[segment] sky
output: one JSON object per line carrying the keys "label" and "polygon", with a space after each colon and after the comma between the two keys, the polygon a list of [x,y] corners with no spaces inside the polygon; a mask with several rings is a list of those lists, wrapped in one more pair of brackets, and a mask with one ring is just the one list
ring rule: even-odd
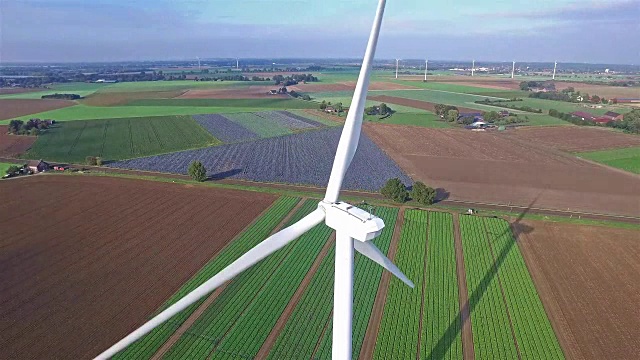
{"label": "sky", "polygon": [[[196,57],[205,58],[362,58],[378,0],[38,0],[0,0],[0,62],[64,62],[142,60],[184,60]],[[640,0],[484,0],[458,0],[440,1],[418,0],[388,0],[377,54],[377,58],[508,61],[578,62],[616,64],[640,64]]]}

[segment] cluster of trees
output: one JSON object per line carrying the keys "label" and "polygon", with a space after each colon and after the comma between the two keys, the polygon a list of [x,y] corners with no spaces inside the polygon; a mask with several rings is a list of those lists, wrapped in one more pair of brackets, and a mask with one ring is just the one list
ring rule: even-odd
{"label": "cluster of trees", "polygon": [[311,99],[311,97],[309,95],[305,94],[304,95],[300,94],[295,91],[291,91],[290,90],[289,95],[295,98],[298,98],[303,100],[310,101]]}
{"label": "cluster of trees", "polygon": [[288,86],[297,84],[300,82],[317,82],[318,78],[313,76],[312,74],[293,74],[286,77],[278,74],[273,76],[272,78],[276,85],[283,84],[284,86]]}
{"label": "cluster of trees", "polygon": [[626,132],[634,134],[640,134],[640,109],[635,109],[630,112],[624,115],[623,121],[614,121],[607,123],[608,127],[616,128],[624,130]]}
{"label": "cluster of trees", "polygon": [[206,169],[203,164],[199,161],[195,161],[191,162],[188,168],[188,173],[190,177],[194,180],[199,182],[203,182],[207,180]]}
{"label": "cluster of trees", "polygon": [[383,188],[381,190],[382,195],[399,203],[403,203],[411,199],[423,205],[430,205],[434,203],[436,199],[436,190],[427,186],[421,182],[415,182],[410,192],[399,178],[394,178],[387,181]]}
{"label": "cluster of trees", "polygon": [[389,116],[393,114],[393,110],[384,103],[380,103],[382,104],[376,106],[366,107],[364,111],[366,115],[378,115],[384,117],[385,117]]}
{"label": "cluster of trees", "polygon": [[332,105],[332,103],[324,100],[320,103],[319,107],[321,110],[325,110],[329,107],[332,107],[337,113],[341,113],[344,111],[344,107],[342,103],[340,102],[337,103]]}
{"label": "cluster of trees", "polygon": [[437,104],[433,107],[435,107],[435,113],[441,118],[445,118],[446,115],[452,110],[458,111],[458,108],[454,106],[442,104]]}
{"label": "cluster of trees", "polygon": [[26,122],[19,120],[12,120],[9,122],[8,131],[9,134],[18,135],[27,135],[36,136],[40,134],[40,131],[48,128],[56,122],[53,120],[42,120],[35,118],[37,119],[31,119]]}
{"label": "cluster of trees", "polygon": [[87,165],[98,166],[102,166],[103,162],[102,158],[101,157],[87,156],[85,159],[85,161]]}
{"label": "cluster of trees", "polygon": [[83,98],[81,96],[77,94],[73,94],[55,93],[56,94],[44,95],[40,97],[43,99],[56,99],[71,100],[75,100]]}
{"label": "cluster of trees", "polygon": [[551,90],[555,90],[555,83],[552,81],[524,81],[520,83],[520,89],[524,91],[528,91],[534,88],[543,88]]}

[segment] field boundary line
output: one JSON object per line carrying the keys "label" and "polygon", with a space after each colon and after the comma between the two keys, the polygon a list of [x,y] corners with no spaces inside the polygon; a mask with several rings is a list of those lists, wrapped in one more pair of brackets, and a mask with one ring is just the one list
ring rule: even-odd
{"label": "field boundary line", "polygon": [[321,333],[320,337],[319,337],[311,355],[310,359],[316,360],[316,355],[318,351],[319,350],[326,333],[332,320],[333,314],[333,306],[332,308],[326,320],[325,319],[325,324]]}
{"label": "field boundary line", "polygon": [[[507,302],[501,277],[499,273],[499,269],[496,265],[497,260],[493,246],[491,243],[491,236],[488,228],[486,223],[486,219],[483,218],[482,221],[484,232],[487,238],[490,252],[493,260],[493,267],[495,271],[495,276],[497,280],[505,307],[506,314],[508,318],[511,332],[516,350],[519,360],[523,358],[522,357],[515,331],[509,307]],[[505,260],[508,253],[510,250],[509,248],[505,254]],[[511,247],[515,245],[514,243]]]}
{"label": "field boundary line", "polygon": [[417,345],[416,360],[421,360],[421,352],[422,334],[423,326],[422,326],[424,315],[425,291],[428,278],[426,275],[428,270],[428,261],[427,257],[429,248],[429,232],[430,228],[431,216],[430,212],[426,211],[427,219],[425,233],[425,248],[423,256],[423,271],[422,273],[423,277],[421,293],[421,300],[420,313],[418,327],[418,338]]}
{"label": "field boundary line", "polygon": [[469,304],[468,291],[464,261],[464,254],[462,244],[462,239],[460,230],[459,217],[459,213],[452,213],[453,217],[454,247],[456,262],[456,269],[459,293],[459,317],[461,324],[461,338],[463,353],[463,359],[468,360],[475,360],[475,355],[472,327],[469,308]]}
{"label": "field boundary line", "polygon": [[74,140],[73,144],[72,145],[69,149],[67,153],[67,155],[69,155],[70,156],[74,149],[87,126],[87,122],[85,122],[84,125]]}
{"label": "field boundary line", "polygon": [[267,357],[278,338],[281,332],[284,328],[303,295],[307,289],[318,269],[331,248],[335,243],[336,236],[334,230],[328,240],[321,250],[318,256],[313,263],[294,294],[278,319],[265,341],[254,358],[263,359]]}
{"label": "field boundary line", "polygon": [[157,360],[162,359],[166,352],[170,350],[175,344],[188,330],[206,310],[226,288],[232,280],[225,283],[221,286],[215,289],[206,299],[174,332],[171,336],[156,352],[151,358],[151,360]]}
{"label": "field boundary line", "polygon": [[[360,353],[359,360],[369,360],[373,358],[374,353],[380,326],[386,301],[391,275],[388,271],[383,271],[369,321],[362,345],[362,349]],[[404,224],[404,218],[406,207],[400,207],[398,213],[392,238],[387,257],[394,262],[398,247],[400,238],[401,230]]]}

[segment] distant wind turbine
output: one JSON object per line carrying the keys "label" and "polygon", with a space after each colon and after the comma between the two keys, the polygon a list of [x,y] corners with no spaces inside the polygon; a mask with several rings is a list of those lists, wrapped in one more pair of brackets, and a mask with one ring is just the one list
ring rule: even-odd
{"label": "distant wind turbine", "polygon": [[333,312],[332,359],[350,360],[352,356],[353,285],[354,275],[354,255],[356,251],[380,265],[412,288],[414,284],[376,247],[372,240],[380,235],[385,225],[382,219],[362,209],[338,200],[344,178],[358,147],[371,71],[384,11],[386,0],[380,0],[351,104],[338,145],[325,196],[316,209],[296,223],[270,236],[191,292],[144,324],[136,330],[99,355],[96,359],[109,359],[180,312],[198,301],[223,284],[298,238],[316,226],[322,223],[336,231],[335,250],[334,305]]}
{"label": "distant wind turbine", "polygon": [[556,72],[557,65],[557,61],[554,62],[554,67],[552,79],[555,80]]}
{"label": "distant wind turbine", "polygon": [[399,61],[402,59],[396,59],[396,68],[395,79],[398,79],[398,73],[399,65]]}
{"label": "distant wind turbine", "polygon": [[201,70],[200,58],[198,57],[196,57],[198,62],[198,69]]}
{"label": "distant wind turbine", "polygon": [[474,76],[475,66],[475,60],[472,60],[472,65],[471,74],[472,78]]}
{"label": "distant wind turbine", "polygon": [[426,83],[427,79],[428,65],[428,60],[425,60],[425,75],[424,80]]}
{"label": "distant wind turbine", "polygon": [[236,58],[236,69],[239,69],[239,60],[240,59]]}
{"label": "distant wind turbine", "polygon": [[512,71],[511,78],[514,79],[515,69],[515,61],[513,61]]}

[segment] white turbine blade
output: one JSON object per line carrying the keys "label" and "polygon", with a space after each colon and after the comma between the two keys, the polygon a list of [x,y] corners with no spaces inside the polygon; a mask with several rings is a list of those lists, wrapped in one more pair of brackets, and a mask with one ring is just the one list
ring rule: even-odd
{"label": "white turbine blade", "polygon": [[325,214],[320,208],[316,210],[294,224],[280,231],[269,237],[250,250],[220,272],[181,299],[111,347],[96,357],[96,359],[108,359],[127,347],[178,313],[210,293],[224,283],[268,256],[296,239],[324,220]]}
{"label": "white turbine blade", "polygon": [[406,284],[407,285],[412,288],[414,288],[413,282],[409,280],[395,264],[389,259],[370,241],[363,242],[359,241],[353,241],[355,250],[380,265]]}
{"label": "white turbine blade", "polygon": [[348,114],[338,146],[332,170],[324,200],[326,202],[332,203],[337,201],[345,174],[354,156],[358,145],[362,124],[363,115],[370,78],[370,74],[374,57],[384,11],[386,0],[380,0],[363,61],[357,84]]}

